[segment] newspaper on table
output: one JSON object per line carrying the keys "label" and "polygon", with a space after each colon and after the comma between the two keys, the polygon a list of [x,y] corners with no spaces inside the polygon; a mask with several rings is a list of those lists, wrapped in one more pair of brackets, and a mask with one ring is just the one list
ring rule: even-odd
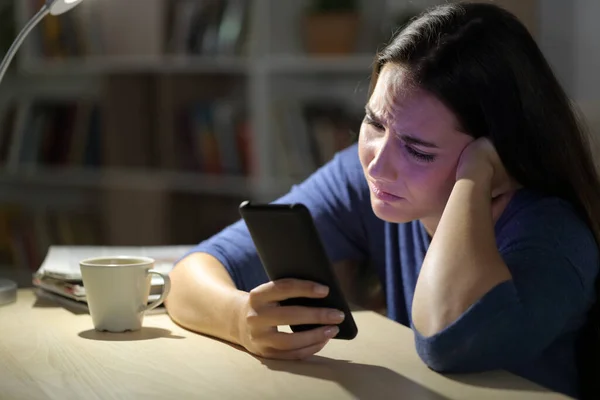
{"label": "newspaper on table", "polygon": [[[82,283],[80,261],[88,258],[114,256],[140,256],[153,258],[155,262],[154,270],[164,273],[169,273],[173,267],[174,263],[187,253],[193,246],[188,244],[179,246],[157,246],[135,247],[113,246],[50,246],[43,263],[33,276],[33,285],[39,288],[74,300],[86,302],[85,289]],[[162,280],[159,276],[152,275],[150,301],[161,292]]]}

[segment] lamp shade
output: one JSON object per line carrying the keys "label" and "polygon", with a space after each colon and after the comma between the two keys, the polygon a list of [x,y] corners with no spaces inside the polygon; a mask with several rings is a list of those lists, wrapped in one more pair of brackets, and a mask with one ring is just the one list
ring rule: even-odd
{"label": "lamp shade", "polygon": [[83,1],[84,0],[48,0],[47,4],[50,10],[50,14],[55,15],[59,15],[64,13],[68,11]]}

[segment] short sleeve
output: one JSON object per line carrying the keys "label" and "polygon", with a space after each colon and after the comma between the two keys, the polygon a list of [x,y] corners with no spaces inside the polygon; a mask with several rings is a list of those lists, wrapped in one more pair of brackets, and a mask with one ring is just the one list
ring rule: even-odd
{"label": "short sleeve", "polygon": [[583,322],[587,311],[595,299],[594,282],[599,269],[598,249],[591,231],[568,204],[556,198],[529,203],[523,207],[512,208],[497,230],[497,240],[500,253],[512,275],[512,280],[499,284],[468,309],[463,315],[442,331],[430,337],[424,337],[415,330],[415,339],[419,355],[434,370],[451,372],[471,372],[495,369],[507,369],[539,357],[546,348],[564,334],[577,330]]}
{"label": "short sleeve", "polygon": [[[347,260],[363,260],[367,258],[367,234],[363,221],[364,213],[370,210],[370,201],[366,184],[358,158],[357,146],[353,145],[337,154],[333,159],[300,184],[293,187],[289,193],[276,200],[275,203],[303,203],[310,211],[327,253],[332,262]],[[200,244],[187,253],[203,252],[210,254],[217,258],[225,267],[234,281],[238,289],[247,291],[267,281],[267,277],[263,269],[248,230],[242,219]]]}

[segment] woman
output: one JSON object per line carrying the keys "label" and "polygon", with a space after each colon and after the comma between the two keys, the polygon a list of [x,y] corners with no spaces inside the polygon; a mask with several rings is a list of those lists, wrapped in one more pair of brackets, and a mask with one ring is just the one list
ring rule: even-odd
{"label": "woman", "polygon": [[[434,370],[460,372],[506,369],[555,390],[577,397],[579,390],[576,345],[596,296],[594,284],[600,266],[597,240],[600,236],[600,187],[587,144],[567,98],[529,33],[510,13],[490,4],[450,4],[433,8],[406,26],[376,58],[369,98],[357,145],[347,149],[277,202],[306,204],[310,210],[332,261],[369,260],[385,288],[388,317],[413,328],[417,350],[424,362]],[[298,360],[320,351],[337,332],[335,325],[344,317],[339,311],[293,307],[272,307],[285,298],[325,296],[327,288],[294,279],[268,283],[244,223],[239,222],[197,246],[172,272],[173,290],[166,305],[172,318],[186,328],[235,342],[258,356]],[[309,323],[330,324],[312,331],[290,334],[278,332],[276,326]]]}

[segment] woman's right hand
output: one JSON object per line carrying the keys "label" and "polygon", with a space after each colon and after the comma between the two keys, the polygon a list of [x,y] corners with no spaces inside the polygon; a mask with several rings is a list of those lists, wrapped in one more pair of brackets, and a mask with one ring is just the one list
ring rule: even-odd
{"label": "woman's right hand", "polygon": [[[328,293],[328,288],[313,282],[293,279],[283,279],[276,281],[272,281],[259,286],[248,293],[242,306],[239,323],[239,342],[250,352],[261,357],[277,359],[303,359],[320,351],[339,331],[337,325],[345,319],[342,311],[334,309],[294,306],[280,306],[278,302],[292,298],[325,298]],[[300,325],[303,324],[317,324],[325,326],[306,331],[293,333],[279,332],[277,327],[287,325]]]}

